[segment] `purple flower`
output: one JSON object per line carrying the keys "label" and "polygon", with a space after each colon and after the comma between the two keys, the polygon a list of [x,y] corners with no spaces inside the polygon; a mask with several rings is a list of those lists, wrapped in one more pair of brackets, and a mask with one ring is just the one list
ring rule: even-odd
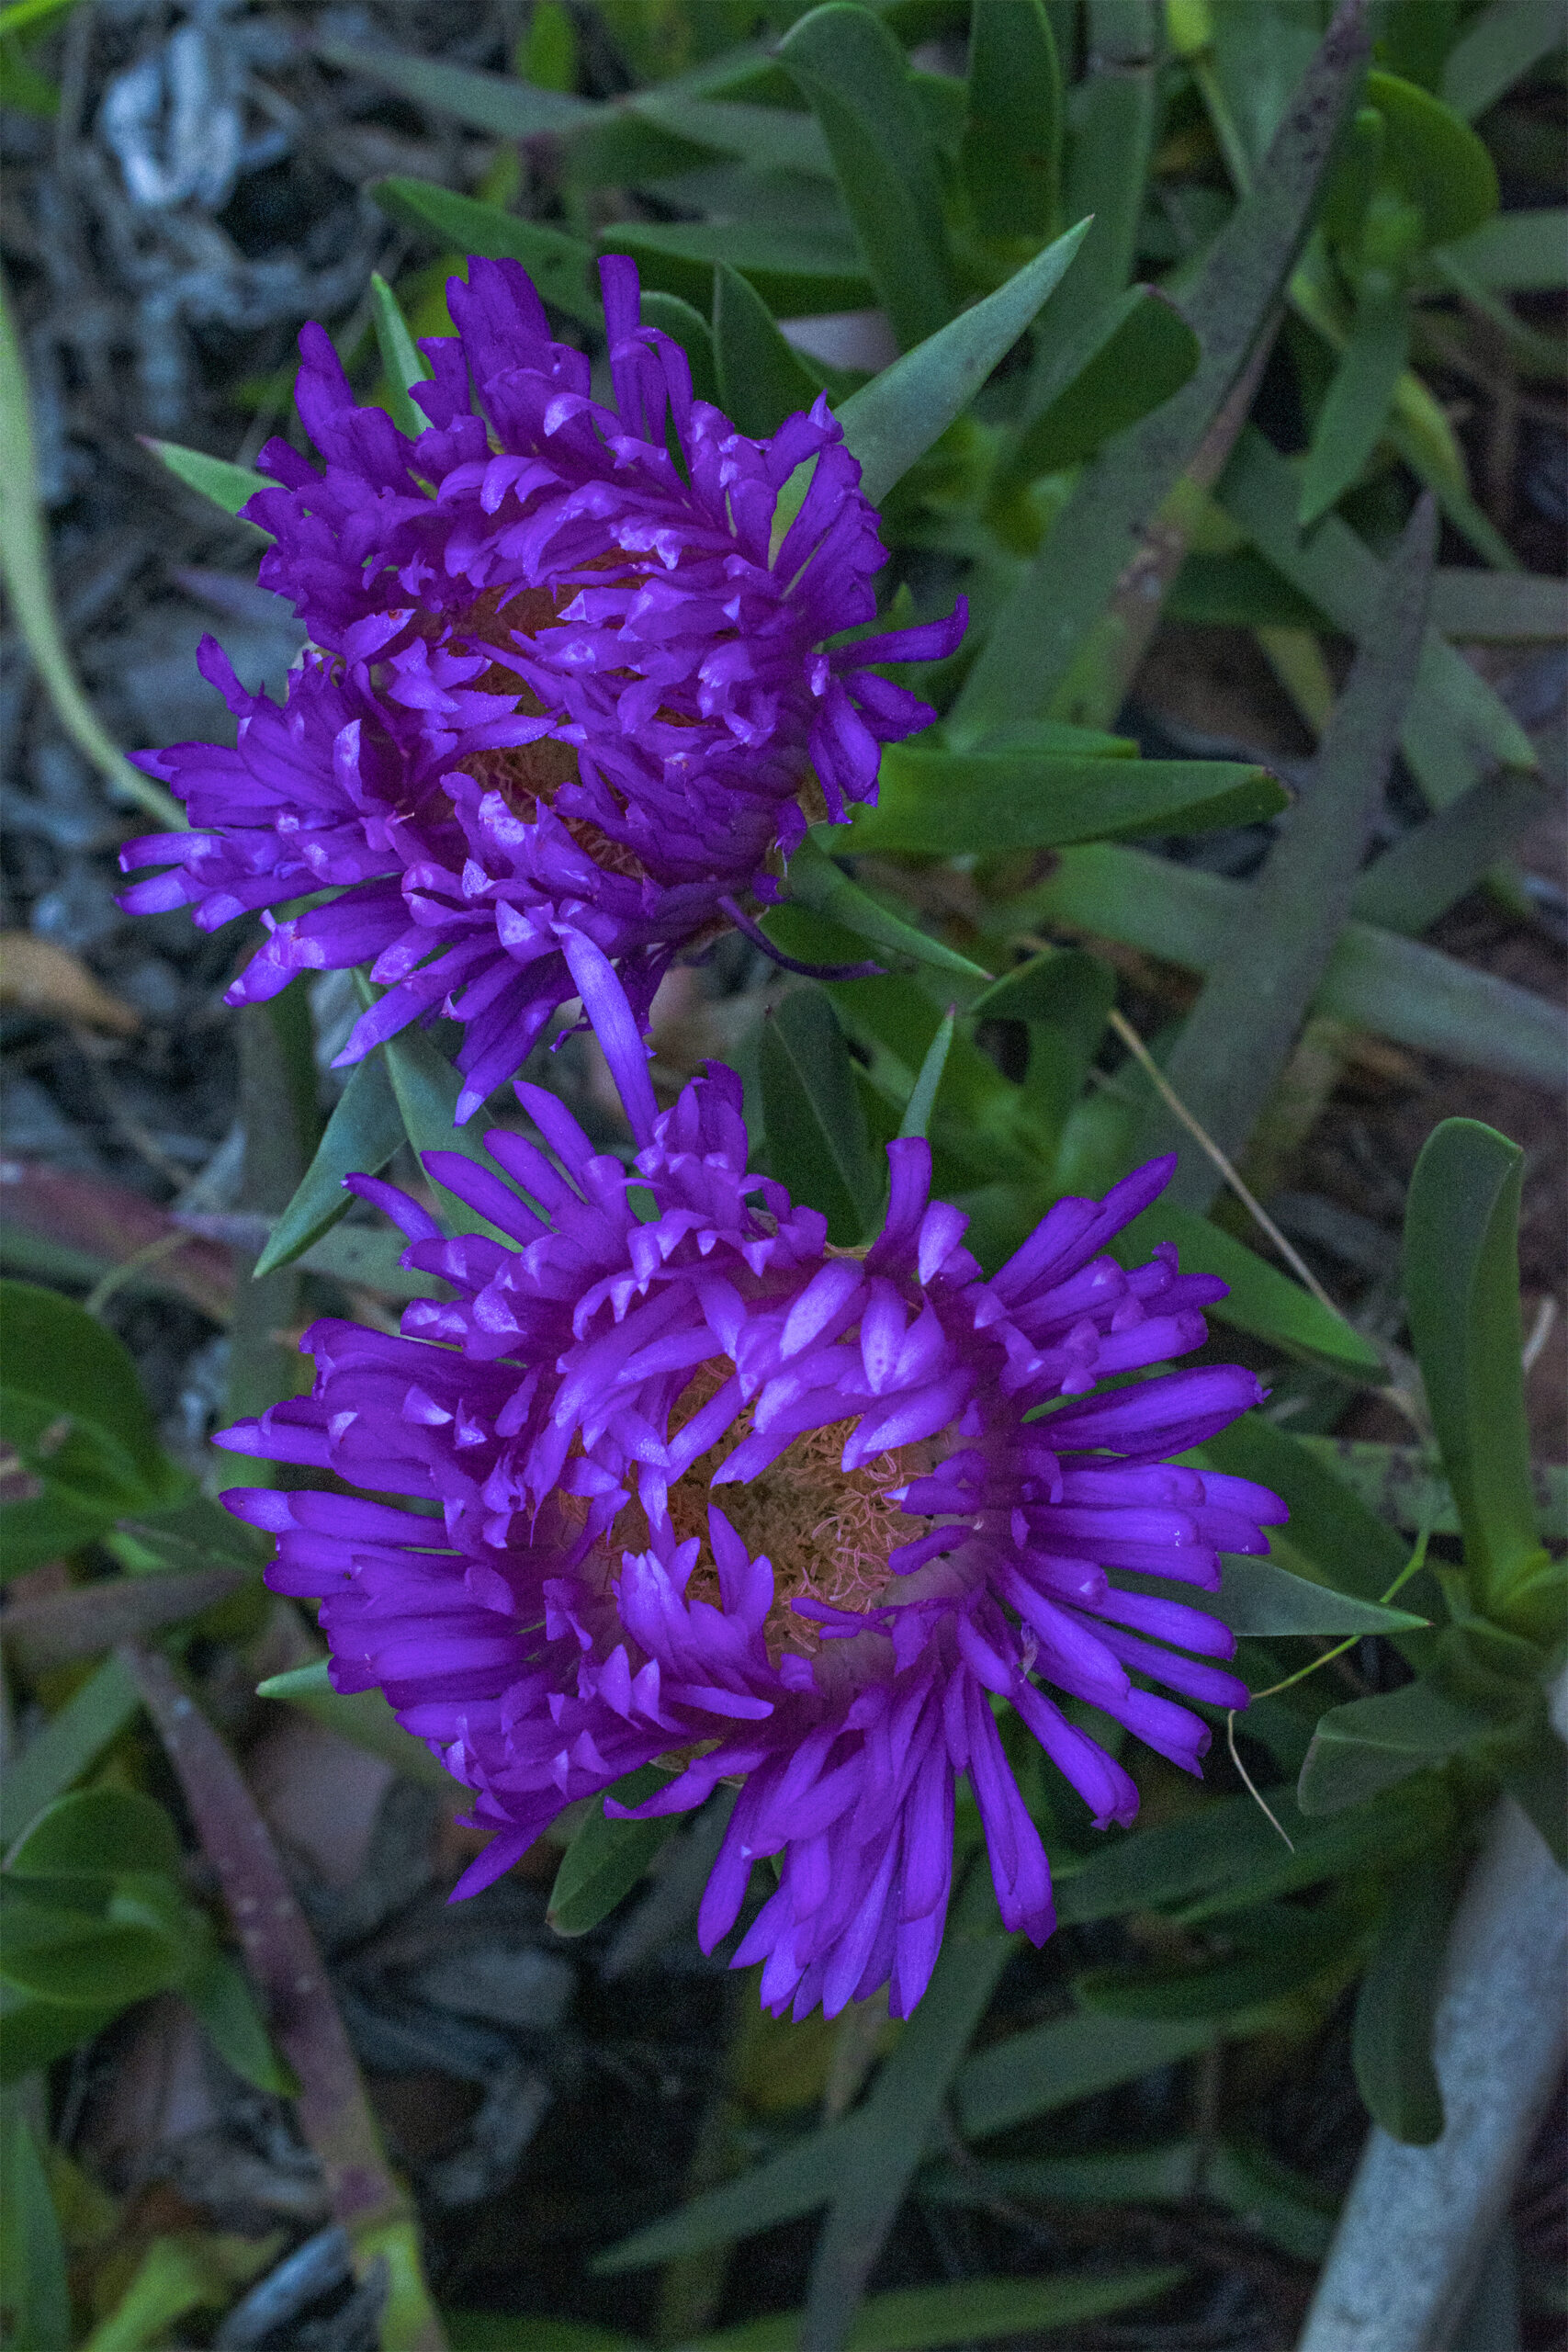
{"label": "purple flower", "polygon": [[633,1167],[595,1150],[554,1096],[518,1088],[549,1150],[503,1130],[486,1138],[502,1177],[453,1152],[427,1155],[430,1171],[510,1238],[444,1238],[427,1213],[383,1182],[350,1179],[411,1237],[403,1264],[452,1284],[453,1297],[412,1302],[400,1339],[336,1319],[306,1333],[317,1383],[219,1442],[438,1510],[440,1518],[313,1487],[231,1492],[229,1507],[279,1537],[272,1589],[320,1600],[338,1689],[383,1688],[400,1718],[475,1795],[471,1820],[498,1833],[457,1890],[472,1893],[509,1867],[565,1805],[660,1760],[672,1777],[635,1817],[688,1811],[725,1781],[742,1784],[699,1914],[705,1950],[732,1929],[758,1858],[777,1857],[778,1878],[734,1958],[764,1962],[763,2002],[830,2014],[890,1979],[897,2015],[919,1999],[939,1947],[950,1883],[955,1780],[968,1774],[1005,1923],[1041,1942],[1054,1925],[1047,1859],[1008,1764],[993,1702],[1005,1698],[1102,1825],[1135,1815],[1134,1781],[1051,1694],[1089,1702],[1181,1768],[1196,1772],[1210,1734],[1168,1691],[1228,1708],[1246,1704],[1225,1625],[1148,1581],[1216,1589],[1221,1552],[1260,1553],[1284,1506],[1259,1486],[1168,1461],[1224,1428],[1262,1395],[1250,1371],[1212,1365],[1100,1388],[1198,1346],[1219,1281],[1179,1273],[1171,1249],[1123,1273],[1104,1247],[1161,1190],[1173,1163],[1156,1160],[1096,1201],[1064,1199],[988,1282],[962,1244],[966,1217],[929,1195],[929,1149],[914,1139],[889,1146],[890,1197],[881,1233],[864,1254],[827,1246],[824,1218],[747,1168],[739,1080],[716,1064],[659,1115],[630,1011],[602,956],[579,942],[576,977],[617,1072],[638,1147]]}
{"label": "purple flower", "polygon": [[[516,1068],[571,987],[560,944],[567,929],[587,935],[616,964],[640,1022],[671,958],[778,894],[775,876],[809,825],[875,797],[880,747],[929,723],[931,709],[866,665],[942,656],[959,643],[964,616],[836,646],[831,641],[875,618],[872,577],[886,559],[854,460],[823,400],[759,442],[693,394],[685,355],[663,334],[641,326],[636,266],[614,256],[601,263],[614,405],[592,398],[587,357],[550,338],[544,309],[520,266],[476,259],[447,291],[459,334],[423,345],[434,375],[412,392],[432,424],[412,442],[379,409],[357,407],[327,335],[316,325],[302,334],[299,410],[327,463],[323,476],[278,439],[260,461],[276,481],[244,510],[273,535],[261,581],[291,599],[320,650],[291,678],[286,707],[244,693],[212,643],[200,661],[241,721],[238,751],[186,743],[139,760],[187,804],[193,830],[129,843],[122,865],[171,864],[122,899],[136,913],[191,903],[203,928],[331,888],[332,900],[281,922],[229,993],[234,1002],[271,996],[299,969],[372,965],[386,993],[360,1020],[340,1060],[352,1061],[412,1020],[443,1010],[464,1023],[462,1120]],[[804,503],[780,534],[779,492],[811,460]]]}

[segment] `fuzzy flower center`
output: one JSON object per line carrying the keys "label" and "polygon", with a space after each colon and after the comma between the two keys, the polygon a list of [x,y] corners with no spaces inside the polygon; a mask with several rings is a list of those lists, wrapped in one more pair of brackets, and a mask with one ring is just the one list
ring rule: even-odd
{"label": "fuzzy flower center", "polygon": [[[809,1656],[820,1644],[820,1629],[792,1606],[801,1600],[860,1613],[879,1604],[890,1580],[889,1555],[926,1529],[930,1521],[908,1514],[894,1496],[911,1479],[930,1472],[936,1451],[929,1441],[888,1452],[848,1474],[840,1466],[841,1453],[855,1423],[851,1419],[806,1432],[752,1480],[712,1487],[716,1469],[751,1430],[750,1408],[739,1414],[727,1433],[669,1488],[670,1521],[680,1542],[696,1538],[703,1546],[687,1591],[718,1606],[720,1585],[709,1542],[708,1508],[716,1503],[753,1555],[766,1554],[772,1565],[776,1593],[763,1632],[773,1662],[785,1651]],[[733,1369],[726,1358],[700,1366],[671,1415],[671,1434],[713,1396]],[[635,1548],[646,1539],[640,1506],[621,1513],[613,1539]]]}

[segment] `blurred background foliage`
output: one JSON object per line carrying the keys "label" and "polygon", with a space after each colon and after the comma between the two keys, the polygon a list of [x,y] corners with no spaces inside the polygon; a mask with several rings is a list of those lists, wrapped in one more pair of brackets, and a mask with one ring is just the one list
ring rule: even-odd
{"label": "blurred background foliage", "polygon": [[[551,0],[447,8],[18,0],[0,10],[7,164],[4,700],[5,1392],[4,2314],[8,2346],[138,2346],[903,2347],[988,2342],[1268,2347],[1292,2342],[1368,2120],[1416,2145],[1444,2131],[1431,2030],[1445,1939],[1472,1851],[1507,1792],[1562,1860],[1563,1754],[1548,1706],[1562,1639],[1561,872],[1564,17],[1557,0],[1389,0],[1336,17],[1316,0]],[[412,1285],[373,1217],[344,1215],[338,1177],[446,1142],[456,1089],[439,1026],[331,1073],[355,1001],[335,975],[232,1019],[219,1008],[234,943],[116,915],[112,853],[159,796],[118,748],[217,729],[190,654],[212,626],[254,685],[299,650],[288,609],[253,586],[257,533],[232,519],[270,432],[294,438],[292,334],[321,315],[359,387],[400,420],[465,254],[521,258],[566,337],[600,348],[594,256],[626,252],[702,391],[755,435],[826,392],[884,498],[885,605],[905,620],[971,605],[929,732],[886,753],[878,806],[810,837],[767,933],[797,960],[884,963],[879,979],[787,982],[739,936],[667,986],[654,1020],[661,1090],[716,1052],[739,1063],[764,1163],[852,1244],[880,1213],[884,1142],[919,1130],[991,1264],[1066,1191],[1100,1191],[1156,1148],[1180,1154],[1172,1191],[1130,1233],[1229,1282],[1213,1346],[1265,1375],[1270,1399],[1204,1456],[1277,1488],[1292,1511],[1271,1564],[1233,1563],[1223,1599],[1255,1705],[1216,1739],[1201,1789],[1145,1756],[1138,1826],[1102,1837],[1006,1727],[1055,1869],[1062,1928],[1042,1954],[1010,1945],[972,1871],[931,1994],[902,2028],[874,2001],[829,2025],[778,2026],[695,1951],[692,1925],[726,1800],[684,1825],[567,1821],[511,1881],[454,1915],[439,1900],[465,1859],[447,1781],[374,1695],[334,1695],[310,1621],[260,1588],[263,1556],[212,1500],[207,1432],[301,1377],[291,1339],[322,1306],[389,1323]],[[1487,2285],[1489,2344],[1562,2341],[1563,2199],[1551,2132],[1529,2163]],[[579,1038],[536,1065],[610,1149],[626,1146],[595,1052]]]}

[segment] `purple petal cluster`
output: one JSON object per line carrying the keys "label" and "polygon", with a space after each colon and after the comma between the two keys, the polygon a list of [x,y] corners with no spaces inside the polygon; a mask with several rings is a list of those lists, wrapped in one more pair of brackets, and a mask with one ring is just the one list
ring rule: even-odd
{"label": "purple petal cluster", "polygon": [[[552,339],[539,297],[517,263],[474,260],[447,291],[458,334],[422,345],[433,376],[412,391],[430,425],[411,441],[379,408],[357,406],[326,334],[305,329],[297,401],[326,470],[275,439],[260,461],[274,481],[244,511],[273,536],[260,579],[292,600],[318,650],[292,675],[285,706],[241,689],[215,644],[201,658],[240,721],[238,749],[186,743],[139,760],[186,804],[192,831],[131,842],[121,864],[167,867],[124,894],[132,912],[190,904],[203,928],[262,909],[271,935],[229,993],[235,1002],[271,996],[299,970],[370,963],[382,997],[360,1020],[341,1059],[354,1060],[410,1021],[442,1011],[464,1023],[462,1119],[517,1068],[552,1013],[573,994],[561,938],[580,932],[615,962],[640,1021],[671,957],[720,931],[738,904],[777,898],[775,876],[809,825],[874,797],[881,746],[928,723],[930,708],[868,666],[944,655],[958,644],[964,618],[834,644],[875,618],[873,576],[886,559],[855,462],[823,400],[758,441],[694,394],[684,353],[640,320],[636,266],[615,256],[601,264],[613,398],[595,399],[586,356]],[[279,922],[268,910],[325,890],[331,899]],[[809,481],[793,521],[779,494],[809,466]]]}
{"label": "purple petal cluster", "polygon": [[1060,1704],[1086,1701],[1182,1769],[1196,1772],[1210,1734],[1181,1700],[1244,1706],[1224,1624],[1165,1589],[1216,1589],[1222,1553],[1261,1553],[1284,1507],[1261,1487],[1170,1463],[1260,1398],[1254,1374],[1233,1365],[1153,1371],[1200,1344],[1220,1282],[1180,1272],[1170,1248],[1124,1272],[1106,1246],[1160,1191],[1172,1163],[1152,1162],[1098,1201],[1065,1198],[988,1281],[963,1244],[965,1216],[929,1194],[929,1150],[917,1139],[889,1146],[890,1200],[879,1235],[864,1253],[829,1247],[824,1218],[752,1172],[736,1076],[714,1065],[660,1115],[624,998],[580,948],[581,989],[618,1072],[638,1147],[632,1168],[596,1149],[550,1093],[518,1088],[543,1142],[496,1130],[485,1139],[497,1171],[453,1152],[428,1155],[429,1171],[506,1238],[445,1238],[424,1210],[382,1182],[350,1180],[409,1235],[403,1263],[452,1287],[406,1308],[400,1337],[327,1319],[305,1335],[316,1384],[220,1442],[419,1507],[310,1487],[232,1492],[229,1507],[278,1537],[273,1589],[319,1600],[339,1690],[376,1688],[473,1796],[472,1821],[497,1833],[457,1890],[470,1893],[509,1867],[564,1807],[651,1763],[671,1775],[637,1817],[689,1811],[725,1781],[739,1790],[700,1911],[706,1950],[735,1927],[760,1858],[778,1872],[733,1962],[761,1962],[766,2005],[829,2014],[889,1981],[896,2015],[919,1999],[940,1944],[950,1884],[956,1781],[968,1776],[1005,1923],[1040,1942],[1053,1928],[1050,1869],[1005,1752],[996,1703],[1005,1700],[1102,1825],[1135,1815],[1134,1781]]}

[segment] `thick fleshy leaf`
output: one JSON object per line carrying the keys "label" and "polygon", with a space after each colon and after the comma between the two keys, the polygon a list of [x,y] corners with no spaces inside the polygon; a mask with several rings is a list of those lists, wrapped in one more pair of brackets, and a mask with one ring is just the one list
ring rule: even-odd
{"label": "thick fleshy leaf", "polygon": [[1115,1001],[1117,978],[1109,964],[1082,951],[1060,950],[1033,957],[1002,978],[968,1006],[970,1017],[976,1021],[994,1019],[1023,1021],[1029,1027],[1029,1057],[1022,1084],[1027,1102],[1051,1136],[1059,1139],[1065,1123],[1082,1092]]}
{"label": "thick fleshy leaf", "polygon": [[[972,987],[987,984],[991,976],[969,959],[897,915],[841,871],[829,853],[843,851],[843,837],[835,831],[807,837],[797,848],[789,865],[790,910],[800,908],[894,957],[929,966]],[[781,926],[772,918],[765,926],[772,935]],[[826,951],[820,960],[833,960]]]}
{"label": "thick fleshy leaf", "polygon": [[[841,2337],[817,2340],[841,2342],[843,2352],[938,2352],[938,2347],[990,2342],[1000,2337],[1032,2338],[1035,2331],[1081,2326],[1165,2295],[1188,2275],[1179,2265],[1073,2273],[1058,2271],[1047,2278],[970,2278],[936,2286],[893,2290],[867,2298],[846,2321]],[[805,2313],[788,2311],[688,2340],[684,2352],[793,2352],[809,2338],[802,2335]]]}
{"label": "thick fleshy leaf", "polygon": [[256,1696],[302,1710],[350,1742],[394,1765],[402,1776],[438,1790],[453,1800],[466,1794],[423,1743],[402,1729],[381,1690],[373,1689],[341,1694],[333,1686],[325,1658],[266,1679],[256,1686]]}
{"label": "thick fleshy leaf", "polygon": [[1407,363],[1410,328],[1409,309],[1402,289],[1391,288],[1377,299],[1364,298],[1358,308],[1350,338],[1340,359],[1314,429],[1301,480],[1297,517],[1303,529],[1317,521],[1357,481],[1385,430],[1395,390]]}
{"label": "thick fleshy leaf", "polygon": [[1075,1992],[1085,2007],[1115,2016],[1217,2021],[1232,2013],[1254,2010],[1299,1991],[1346,1964],[1355,1955],[1354,1928],[1343,1907],[1305,1908],[1255,1905],[1247,1916],[1249,1947],[1192,1967],[1115,1963],[1085,1971],[1075,1981]]}
{"label": "thick fleshy leaf", "polygon": [[421,107],[450,114],[469,126],[513,141],[570,130],[603,111],[592,101],[564,92],[536,87],[517,76],[484,73],[431,58],[328,38],[320,44],[319,55],[341,70],[381,84]]}
{"label": "thick fleshy leaf", "polygon": [[853,1067],[830,1001],[814,985],[792,991],[763,1021],[760,1061],[768,1159],[773,1172],[796,1200],[819,1209],[828,1218],[829,1240],[842,1247],[857,1244],[872,1226],[882,1190],[882,1179],[872,1159]]}
{"label": "thick fleshy leaf", "polygon": [[1524,1405],[1517,1231],[1523,1152],[1480,1121],[1453,1119],[1443,1122],[1427,1142],[1412,1180],[1405,1221],[1404,1273],[1411,1332],[1464,1538],[1466,1567],[1478,1610],[1524,1632],[1548,1633],[1548,1619],[1537,1620],[1541,1573],[1549,1566],[1537,1532],[1530,1469],[1529,1430]]}
{"label": "thick fleshy leaf", "polygon": [[62,1796],[38,1815],[6,1858],[6,1870],[17,1878],[104,1878],[120,1871],[152,1871],[173,1878],[180,1871],[183,1851],[168,1813],[152,1799],[136,1791],[105,1787]]}
{"label": "thick fleshy leaf", "polygon": [[228,1953],[215,1949],[184,1982],[180,1989],[198,2016],[218,2054],[235,2074],[259,2090],[279,2097],[291,2097],[299,2090],[295,2076],[273,2047],[245,1970]]}
{"label": "thick fleshy leaf", "polygon": [[1357,1996],[1351,2056],[1358,2087],[1371,2116],[1392,2137],[1408,2144],[1428,2145],[1441,2135],[1444,2124],[1443,2101],[1432,2058],[1432,2028],[1458,1879],[1451,1862],[1438,1854],[1422,1858],[1393,1881],[1383,1926]]}
{"label": "thick fleshy leaf", "polygon": [[958,2076],[953,2105],[965,2139],[982,2139],[1178,2064],[1207,2047],[1212,2038],[1209,2028],[1084,2015],[1055,2019],[997,2040],[968,2059]]}
{"label": "thick fleshy leaf", "polygon": [[1361,1600],[1292,1573],[1275,1560],[1237,1557],[1224,1559],[1221,1593],[1212,1596],[1193,1595],[1196,1604],[1221,1617],[1237,1635],[1269,1636],[1309,1635],[1366,1636],[1408,1631],[1424,1626],[1428,1621],[1404,1609]]}
{"label": "thick fleshy leaf", "polygon": [[[557,1934],[571,1937],[586,1933],[599,1924],[637,1884],[668,1839],[685,1825],[680,1815],[634,1821],[605,1815],[601,1799],[587,1800],[590,1811],[561,1859],[551,1891],[547,1922]],[[606,1793],[623,1805],[633,1808],[645,1803],[667,1783],[667,1776],[649,1765],[615,1782]]]}
{"label": "thick fleshy leaf", "polygon": [[152,1508],[174,1499],[191,1481],[165,1454],[131,1358],[118,1337],[80,1306],[40,1285],[9,1282],[0,1284],[0,1305],[6,1341],[0,1431],[32,1474],[94,1501]]}
{"label": "thick fleshy leaf", "polygon": [[1062,469],[1093,455],[1102,443],[1140,421],[1180,390],[1194,374],[1201,355],[1197,337],[1174,303],[1154,288],[1131,288],[1087,327],[1073,346],[1061,352],[1052,377],[1040,384],[1036,396],[1042,403],[1008,463],[1009,475],[1022,480]]}
{"label": "thick fleshy leaf", "polygon": [[[1525,1079],[1535,1085],[1559,1091],[1568,1030],[1559,1005],[1424,944],[1352,920],[1345,927],[1325,971],[1313,1008],[1422,1052]],[[1125,846],[1106,843],[1065,848],[1049,879],[1008,909],[1010,916],[1053,922],[1132,945],[1197,972],[1208,969],[1239,914],[1247,886]]]}
{"label": "thick fleshy leaf", "polygon": [[780,43],[777,54],[816,114],[831,154],[835,174],[868,268],[900,344],[908,350],[947,322],[958,303],[949,262],[936,160],[928,125],[897,39],[868,9],[829,0],[795,22]]}
{"label": "thick fleshy leaf", "polygon": [[[266,484],[254,469],[243,467],[174,443],[148,438],[145,445],[177,479],[229,515],[237,519],[243,505]],[[265,539],[271,537],[258,526],[248,524],[244,526]]]}
{"label": "thick fleshy leaf", "polygon": [[1489,776],[1421,824],[1414,826],[1360,873],[1351,903],[1356,916],[1366,922],[1414,936],[1427,928],[1484,878],[1527,829],[1544,819],[1553,803],[1551,790],[1530,778],[1506,773]]}
{"label": "thick fleshy leaf", "polygon": [[637,264],[644,286],[668,289],[701,311],[710,300],[714,268],[724,261],[749,279],[776,317],[804,316],[869,306],[875,293],[852,243],[813,227],[809,232],[769,220],[663,222],[613,221],[599,232],[598,251],[628,254]]}
{"label": "thick fleshy leaf", "polygon": [[750,171],[761,174],[789,172],[829,180],[833,175],[832,160],[818,124],[813,117],[779,107],[706,98],[665,85],[635,92],[624,103],[630,113],[670,132],[746,163]]}
{"label": "thick fleshy leaf", "polygon": [[1501,214],[1450,246],[1446,257],[1460,267],[1472,283],[1498,291],[1554,291],[1561,286],[1568,241],[1568,209],[1540,208]]}
{"label": "thick fleshy leaf", "polygon": [[1049,708],[1079,649],[1096,628],[1145,530],[1201,447],[1275,306],[1308,226],[1320,182],[1366,58],[1370,39],[1364,24],[1342,12],[1318,51],[1280,129],[1254,193],[1236,211],[1211,246],[1201,274],[1180,305],[1204,352],[1203,361],[1186,388],[1089,466],[1035,560],[1002,608],[953,707],[951,722],[972,741],[998,723]]}
{"label": "thick fleshy leaf", "polygon": [[448,250],[495,259],[513,258],[524,263],[544,300],[579,323],[603,329],[603,311],[596,280],[591,277],[592,252],[588,245],[559,230],[510,214],[500,208],[456,194],[434,184],[400,175],[371,183],[367,192],[389,216],[435,235]]}
{"label": "thick fleshy leaf", "polygon": [[884,750],[877,802],[856,812],[849,842],[852,850],[942,855],[998,854],[1019,848],[1053,847],[1087,841],[1202,831],[1264,820],[1289,807],[1288,795],[1267,769],[1229,761],[1148,761],[1040,755],[1024,751],[950,751],[917,743],[890,744]]}
{"label": "thick fleshy leaf", "polygon": [[73,2007],[100,2008],[111,2004],[125,2005],[176,1984],[186,1971],[186,1953],[178,1934],[150,1918],[115,1919],[96,1911],[69,1909],[58,1902],[40,1901],[7,1884],[0,1889],[4,1935],[0,1949],[0,1981],[32,1997]]}
{"label": "thick fleshy leaf", "polygon": [[344,1178],[352,1173],[378,1176],[404,1141],[403,1119],[384,1053],[376,1048],[355,1067],[331,1116],[303,1181],[276,1225],[255,1265],[258,1277],[295,1260],[330,1231],[351,1204],[352,1196],[344,1190]]}
{"label": "thick fleshy leaf", "polygon": [[810,408],[820,387],[818,379],[781,334],[768,308],[749,280],[724,262],[715,268],[713,329],[720,405],[743,433],[761,438],[774,434],[790,414]]}
{"label": "thick fleshy leaf", "polygon": [[8,2103],[0,2120],[0,2247],[3,2251],[7,2301],[16,2341],[36,2352],[69,2352],[73,2333],[66,2250],[44,2163],[30,2121],[20,2103]]}
{"label": "thick fleshy leaf", "polygon": [[983,238],[999,243],[1043,241],[1055,225],[1058,215],[1063,122],[1062,74],[1049,17],[1041,0],[976,0],[970,25],[965,120],[960,155],[961,178],[975,227]]}
{"label": "thick fleshy leaf", "polygon": [[1438,97],[1395,74],[1375,71],[1367,76],[1366,99],[1376,107],[1384,123],[1383,170],[1421,213],[1426,243],[1438,246],[1470,234],[1495,214],[1498,205],[1497,173],[1490,153],[1479,135]]}
{"label": "thick fleshy leaf", "polygon": [[862,463],[862,489],[874,504],[880,504],[886,493],[964,409],[998,363],[1033,321],[1066,274],[1087,233],[1088,223],[1080,221],[1015,273],[1004,286],[918,344],[841,404],[837,412],[849,447]]}
{"label": "thick fleshy leaf", "polygon": [[1430,1845],[1450,1824],[1452,1808],[1441,1789],[1427,1785],[1388,1794],[1359,1812],[1324,1823],[1303,1817],[1288,1785],[1267,1790],[1268,1805],[1293,1841],[1292,1850],[1250,1793],[1210,1802],[1188,1817],[1105,1838],[1088,1856],[1066,1860],[1056,1871],[1058,1916],[1063,1924],[1090,1924],[1140,1910],[1159,1909],[1193,1926],[1371,1865],[1385,1867]]}
{"label": "thick fleshy leaf", "polygon": [[1332,1708],[1320,1719],[1301,1773],[1297,1793],[1302,1812],[1308,1815],[1327,1815],[1359,1804],[1426,1768],[1444,1761],[1496,1731],[1497,1718],[1452,1696],[1424,1678],[1397,1689]]}
{"label": "thick fleshy leaf", "polygon": [[1342,1376],[1363,1382],[1382,1382],[1383,1361],[1370,1340],[1296,1283],[1222,1227],[1163,1197],[1110,1242],[1111,1253],[1128,1267],[1145,1261],[1152,1247],[1162,1240],[1176,1243],[1183,1270],[1217,1274],[1229,1284],[1229,1295],[1206,1311],[1218,1319],[1298,1355],[1322,1360]]}
{"label": "thick fleshy leaf", "polygon": [[956,1012],[951,1006],[941,1023],[919,1072],[898,1126],[899,1137],[924,1137],[928,1132],[931,1117],[953,1041]]}
{"label": "thick fleshy leaf", "polygon": [[1541,59],[1562,46],[1562,15],[1556,0],[1494,0],[1472,17],[1444,62],[1440,88],[1443,100],[1466,120],[1474,121]]}
{"label": "thick fleshy leaf", "polygon": [[8,1847],[51,1802],[82,1777],[135,1715],[141,1702],[132,1676],[118,1654],[109,1657],[8,1765],[0,1784],[0,1847]]}
{"label": "thick fleshy leaf", "polygon": [[412,385],[428,378],[429,368],[414,342],[392,288],[378,272],[372,272],[370,286],[373,321],[382,364],[388,380],[389,410],[396,426],[412,439],[427,429],[428,420],[410,397]]}
{"label": "thick fleshy leaf", "polygon": [[[1247,889],[1165,1067],[1170,1087],[1192,1118],[1233,1161],[1239,1159],[1296,1042],[1349,912],[1357,878],[1377,818],[1420,657],[1438,521],[1430,497],[1420,502],[1384,576],[1382,602],[1324,735],[1310,787],[1281,827],[1262,870]],[[1176,1149],[1180,1158],[1166,1198],[1201,1214],[1224,1182],[1216,1165],[1162,1098],[1150,1106],[1135,1147],[1140,1159]]]}

